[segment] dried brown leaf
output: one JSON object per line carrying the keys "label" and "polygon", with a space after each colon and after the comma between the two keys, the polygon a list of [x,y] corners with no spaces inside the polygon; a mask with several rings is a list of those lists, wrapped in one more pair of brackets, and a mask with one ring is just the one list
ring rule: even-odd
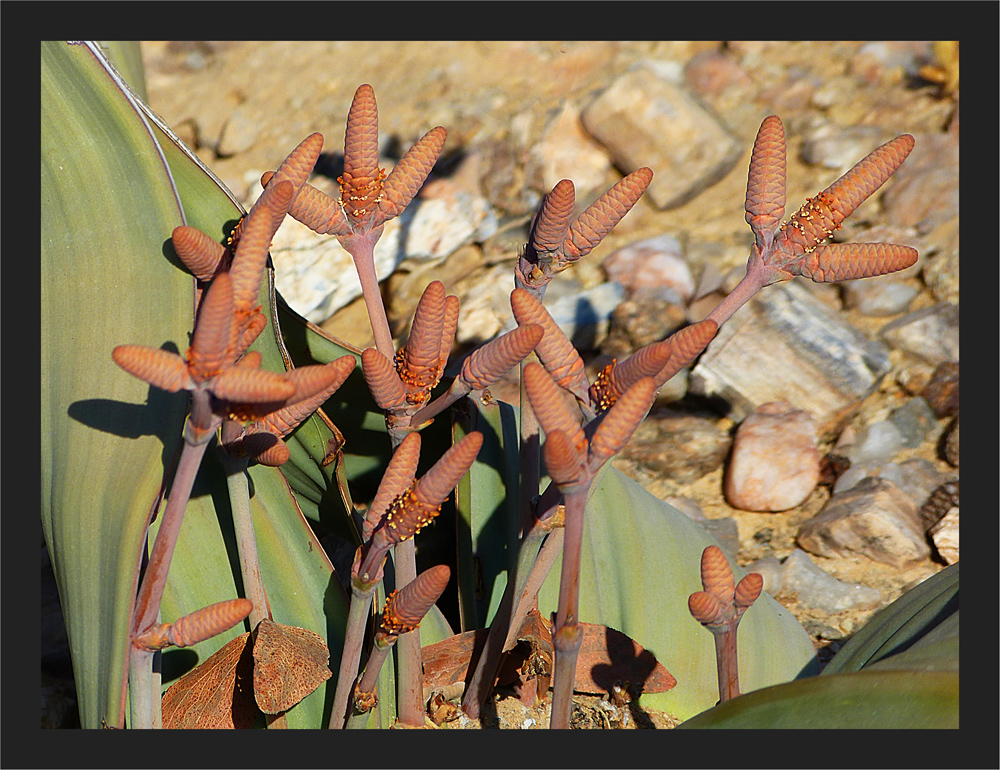
{"label": "dried brown leaf", "polygon": [[329,665],[329,650],[324,640],[318,634],[303,628],[284,625],[265,619],[258,624],[254,633],[253,652],[254,669],[253,674],[253,684],[257,705],[265,714],[276,714],[291,708],[311,693],[332,675]]}
{"label": "dried brown leaf", "polygon": [[577,660],[574,679],[574,691],[597,694],[612,692],[615,685],[627,683],[648,694],[665,692],[676,686],[676,680],[654,655],[625,634],[603,625],[581,623],[583,637]]}
{"label": "dried brown leaf", "polygon": [[162,721],[164,729],[250,729],[261,714],[253,695],[253,657],[248,633],[244,633],[229,642],[202,663],[179,679],[167,690],[162,699]]}

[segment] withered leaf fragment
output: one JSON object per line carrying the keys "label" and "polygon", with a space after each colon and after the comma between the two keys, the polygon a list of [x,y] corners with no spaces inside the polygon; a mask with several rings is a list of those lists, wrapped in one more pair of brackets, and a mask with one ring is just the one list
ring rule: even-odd
{"label": "withered leaf fragment", "polygon": [[162,700],[162,721],[164,729],[250,729],[261,713],[254,699],[253,686],[253,656],[248,633],[244,633],[229,642],[207,659],[175,682],[164,694]]}
{"label": "withered leaf fragment", "polygon": [[332,675],[329,665],[329,650],[324,640],[318,634],[303,628],[283,625],[264,618],[254,631],[253,650],[253,686],[257,705],[265,714],[276,714],[289,709],[311,693]]}

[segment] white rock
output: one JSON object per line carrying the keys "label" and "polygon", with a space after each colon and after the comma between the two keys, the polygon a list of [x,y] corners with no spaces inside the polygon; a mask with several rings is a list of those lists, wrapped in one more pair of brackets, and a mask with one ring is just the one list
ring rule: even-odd
{"label": "white rock", "polygon": [[770,402],[759,407],[741,423],[736,433],[724,481],[724,493],[729,504],[744,510],[775,511],[786,510],[802,503],[811,493],[818,482],[820,454],[817,448],[816,425],[808,413],[795,409],[786,403]]}
{"label": "white rock", "polygon": [[[332,235],[317,235],[288,216],[276,233],[271,248],[277,289],[292,308],[314,323],[321,323],[362,294],[353,259]],[[388,221],[374,251],[377,273],[381,281],[387,278],[404,259],[428,260],[445,258],[465,243],[484,240],[496,231],[497,217],[485,199],[459,191],[445,197],[425,200],[419,197],[397,218]]]}
{"label": "white rock", "polygon": [[782,571],[782,583],[784,592],[796,594],[801,603],[828,613],[835,613],[853,609],[875,607],[881,600],[881,594],[878,590],[860,584],[840,581],[817,566],[805,551],[797,548],[785,561]]}

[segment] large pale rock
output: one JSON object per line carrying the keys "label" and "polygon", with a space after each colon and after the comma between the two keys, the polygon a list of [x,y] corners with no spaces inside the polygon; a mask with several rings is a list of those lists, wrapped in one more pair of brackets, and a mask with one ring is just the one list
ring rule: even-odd
{"label": "large pale rock", "polygon": [[720,397],[730,405],[732,419],[741,420],[760,403],[783,400],[813,416],[821,436],[835,430],[874,389],[890,368],[888,349],[883,343],[869,340],[857,329],[829,310],[805,286],[794,281],[766,288],[723,325],[692,371],[691,389],[695,394]]}
{"label": "large pale rock", "polygon": [[[277,289],[292,308],[314,323],[321,323],[362,294],[353,259],[334,236],[317,234],[287,216],[273,239],[271,250]],[[496,231],[497,217],[485,199],[467,192],[451,190],[447,195],[430,199],[419,197],[398,217],[388,221],[374,251],[376,270],[380,280],[387,278],[404,259],[421,260],[442,260],[466,243],[483,240]]]}
{"label": "large pale rock", "polygon": [[728,502],[736,508],[755,511],[783,511],[799,505],[811,494],[819,479],[820,454],[818,450],[815,423],[807,413],[780,402],[771,402],[758,407],[737,429],[730,460],[725,473],[724,492]]}
{"label": "large pale rock", "polygon": [[658,208],[667,209],[682,205],[724,177],[740,157],[741,147],[714,115],[701,106],[688,92],[646,67],[640,67],[621,76],[583,111],[583,125],[590,134],[606,147],[620,170],[627,173],[644,166],[654,169],[655,174],[646,194]]}
{"label": "large pale rock", "polygon": [[594,195],[603,193],[607,187],[606,176],[611,168],[611,162],[605,150],[583,128],[578,110],[567,104],[546,128],[540,141],[532,147],[530,154],[540,168],[543,188],[547,192],[564,178],[574,182],[577,200],[586,200]]}
{"label": "large pale rock", "polygon": [[833,496],[819,513],[801,526],[797,535],[797,543],[807,551],[826,557],[856,554],[900,568],[909,566],[928,557],[930,552],[917,505],[892,482],[879,478],[867,478],[848,491]]}

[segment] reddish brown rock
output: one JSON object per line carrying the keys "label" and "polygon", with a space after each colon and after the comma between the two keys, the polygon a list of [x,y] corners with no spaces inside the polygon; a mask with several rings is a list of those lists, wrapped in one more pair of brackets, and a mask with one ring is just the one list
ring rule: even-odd
{"label": "reddish brown rock", "polygon": [[797,543],[804,549],[814,554],[829,557],[856,554],[900,568],[908,567],[928,557],[930,552],[917,505],[892,482],[881,478],[867,478],[848,490],[832,497],[818,514],[801,526],[797,535]]}

